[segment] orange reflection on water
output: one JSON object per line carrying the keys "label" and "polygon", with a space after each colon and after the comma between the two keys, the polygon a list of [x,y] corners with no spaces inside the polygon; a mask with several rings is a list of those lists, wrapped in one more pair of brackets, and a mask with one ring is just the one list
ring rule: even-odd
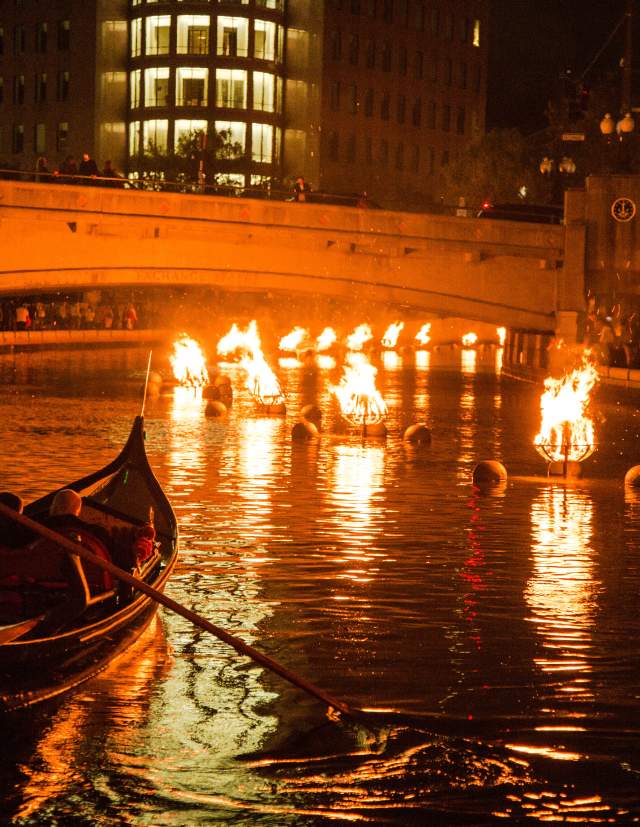
{"label": "orange reflection on water", "polygon": [[463,374],[475,374],[477,370],[477,352],[475,349],[463,348],[461,351],[461,370]]}
{"label": "orange reflection on water", "polygon": [[[186,498],[204,479],[206,472],[206,464],[202,445],[203,433],[203,408],[202,389],[178,386],[173,389],[172,403],[170,412],[171,418],[169,433],[170,448],[167,463],[172,498]],[[188,521],[188,515],[184,514],[184,519]]]}
{"label": "orange reflection on water", "polygon": [[430,352],[426,350],[417,350],[415,354],[415,359],[416,367],[420,370],[428,370],[430,366],[430,362],[431,356]]}
{"label": "orange reflection on water", "polygon": [[385,350],[382,354],[382,361],[383,365],[386,370],[398,370],[402,365],[402,359],[395,350]]}
{"label": "orange reflection on water", "polygon": [[[376,501],[377,494],[384,489],[384,447],[376,445],[336,445],[328,495],[332,505],[331,512],[335,534],[342,540],[345,569],[337,575],[337,579],[345,579],[360,583],[366,582],[378,576],[379,554],[371,551],[371,545],[380,529],[384,509]],[[335,594],[333,599],[339,599],[340,594]]]}
{"label": "orange reflection on water", "polygon": [[589,656],[592,646],[592,631],[596,620],[599,583],[595,577],[591,542],[593,531],[593,503],[587,493],[563,487],[550,485],[542,490],[532,505],[531,514],[533,541],[533,570],[524,594],[531,613],[527,619],[535,625],[542,648],[542,654],[535,658],[535,664],[543,672],[554,676],[556,680],[554,687],[559,697],[566,695],[580,696],[583,700],[591,697]]}

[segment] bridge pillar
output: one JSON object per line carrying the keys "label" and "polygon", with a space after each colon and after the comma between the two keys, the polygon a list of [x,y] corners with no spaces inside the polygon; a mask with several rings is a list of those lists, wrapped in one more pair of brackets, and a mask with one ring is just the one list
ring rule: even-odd
{"label": "bridge pillar", "polygon": [[587,233],[587,224],[585,214],[586,199],[584,189],[575,189],[565,192],[565,241],[563,266],[558,275],[558,286],[555,333],[557,338],[562,338],[566,344],[574,344],[582,340],[586,306]]}

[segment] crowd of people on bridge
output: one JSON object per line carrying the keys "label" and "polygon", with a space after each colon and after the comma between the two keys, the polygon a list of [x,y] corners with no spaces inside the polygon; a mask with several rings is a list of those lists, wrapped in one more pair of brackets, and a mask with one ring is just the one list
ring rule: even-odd
{"label": "crowd of people on bridge", "polygon": [[35,181],[45,183],[75,183],[106,186],[121,187],[125,186],[126,179],[115,170],[111,160],[106,160],[101,171],[96,161],[88,153],[84,152],[79,164],[73,155],[68,155],[57,169],[51,170],[46,157],[42,156],[37,159],[34,177]]}
{"label": "crowd of people on bridge", "polygon": [[146,306],[140,311],[132,302],[122,303],[113,303],[103,302],[95,306],[85,300],[65,300],[58,301],[32,301],[8,300],[0,302],[0,330],[9,331],[34,330],[77,330],[82,329],[105,330],[116,329],[133,330],[140,326],[150,327],[154,325],[155,315],[150,306]]}
{"label": "crowd of people on bridge", "polygon": [[584,342],[597,356],[599,362],[604,365],[634,369],[640,368],[640,313],[634,308],[625,309],[621,304],[616,304],[612,307],[604,304],[596,305],[595,300],[591,299],[588,306]]}

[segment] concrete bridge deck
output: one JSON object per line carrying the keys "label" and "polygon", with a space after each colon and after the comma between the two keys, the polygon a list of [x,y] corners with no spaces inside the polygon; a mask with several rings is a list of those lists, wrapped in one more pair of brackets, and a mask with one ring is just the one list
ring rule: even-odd
{"label": "concrete bridge deck", "polygon": [[564,264],[566,227],[247,199],[185,195],[94,187],[0,181],[0,296],[123,286],[166,285],[209,285],[233,291],[278,291],[338,297],[349,303],[372,302],[415,308],[440,317],[457,316],[514,328],[553,331],[557,326],[558,312],[583,308],[581,281],[566,282]]}

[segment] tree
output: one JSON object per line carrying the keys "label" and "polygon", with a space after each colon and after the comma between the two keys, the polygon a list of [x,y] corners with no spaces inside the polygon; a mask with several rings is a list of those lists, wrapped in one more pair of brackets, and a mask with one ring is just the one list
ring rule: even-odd
{"label": "tree", "polygon": [[546,200],[542,178],[538,168],[539,162],[526,139],[516,129],[500,129],[491,131],[472,144],[443,170],[443,197],[446,204],[451,206],[459,204],[459,199],[464,198],[467,207],[478,208],[486,201],[497,202],[514,202],[522,198],[534,202],[540,199]]}

